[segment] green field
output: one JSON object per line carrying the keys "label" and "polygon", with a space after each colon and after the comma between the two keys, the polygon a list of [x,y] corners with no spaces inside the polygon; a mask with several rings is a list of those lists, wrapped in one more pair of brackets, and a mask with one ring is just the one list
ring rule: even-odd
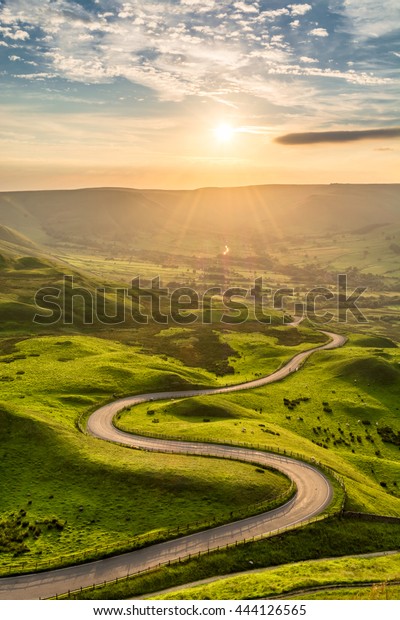
{"label": "green field", "polygon": [[315,587],[338,584],[347,585],[360,582],[373,582],[380,583],[389,581],[399,580],[400,574],[400,554],[390,556],[371,558],[351,558],[305,562],[285,566],[256,574],[246,574],[218,581],[210,584],[194,587],[155,597],[164,600],[202,600],[206,599],[215,600],[242,600],[262,598],[278,598],[283,595]]}
{"label": "green field", "polygon": [[[263,475],[253,466],[212,459],[146,453],[96,440],[84,433],[89,414],[103,404],[131,394],[230,385],[256,379],[281,367],[297,353],[324,344],[328,339],[319,329],[345,334],[349,339],[344,348],[316,353],[285,380],[257,389],[212,396],[145,403],[118,414],[115,424],[126,430],[147,435],[237,444],[283,451],[319,461],[341,475],[346,487],[345,510],[400,517],[400,362],[399,315],[400,299],[398,186],[348,186],[332,185],[197,190],[194,194],[199,208],[191,209],[192,193],[123,190],[0,194],[0,478],[0,573],[26,571],[96,558],[162,540],[232,519],[270,505],[289,490],[288,480],[269,471]],[[395,579],[399,558],[348,559],[328,564],[308,564],[300,562],[400,547],[398,524],[329,519],[275,538],[215,553],[83,595],[110,598],[133,596],[254,567],[284,566],[268,573],[272,578],[243,576],[243,589],[228,590],[222,581],[197,590],[195,596],[220,598],[232,594],[246,598],[278,595],[311,583],[326,584],[327,573],[344,586],[339,595],[353,598],[398,597],[398,587],[350,588],[353,581]],[[67,321],[48,325],[33,324],[36,291],[44,287],[62,287],[65,274],[90,294],[105,286],[99,298],[112,314],[114,287],[126,287],[139,274],[145,287],[158,275],[164,287],[190,286],[201,294],[215,285],[222,290],[202,310],[194,312],[198,319],[192,326],[179,324],[170,317],[165,325],[152,321],[143,326],[130,319],[117,325],[100,317],[85,325],[87,300],[64,293]],[[369,322],[359,324],[352,315],[340,321],[336,274],[347,273],[349,289],[363,288],[359,307]],[[265,290],[294,288],[284,301],[273,305],[268,292],[265,310],[271,315],[271,324],[257,322],[250,292],[258,277],[263,277]],[[226,310],[222,293],[228,286],[247,289],[248,320],[241,323],[245,310],[230,323],[219,321]],[[316,313],[333,312],[333,320],[326,324],[313,313],[308,291],[320,285],[333,293],[332,299],[317,298]],[[285,326],[298,312],[293,304],[305,301],[309,317],[298,327]],[[326,590],[304,596],[334,598],[340,591]],[[144,299],[142,309],[147,314],[158,295]],[[126,298],[115,309],[130,311]],[[168,313],[168,304],[162,299],[161,309]],[[187,208],[194,218],[188,227]]]}
{"label": "green field", "polygon": [[[400,514],[400,466],[398,458],[400,375],[400,353],[395,344],[386,340],[386,348],[375,348],[367,345],[385,342],[378,339],[374,342],[355,335],[343,349],[314,354],[299,372],[280,382],[250,391],[173,401],[139,405],[119,415],[118,425],[125,430],[202,440],[224,441],[276,448],[284,446],[287,450],[317,458],[337,471],[345,479],[347,494],[346,509],[351,510],[396,515]],[[257,336],[257,345],[253,344],[252,352],[255,357],[263,355],[263,336]]]}
{"label": "green field", "polygon": [[[270,334],[225,331],[212,349],[226,355],[225,343],[233,353],[228,362],[238,365],[233,376],[219,377],[203,368],[188,367],[171,356],[157,355],[133,345],[85,336],[51,336],[27,339],[10,339],[2,341],[2,467],[7,480],[1,502],[2,528],[5,542],[1,558],[3,570],[24,562],[27,568],[53,560],[66,563],[79,550],[88,557],[165,538],[173,527],[225,521],[233,512],[282,494],[286,483],[276,477],[269,480],[247,467],[207,461],[130,452],[77,433],[77,421],[97,405],[121,395],[171,388],[182,389],[192,384],[207,385],[236,380],[263,361],[270,372],[299,350],[316,345],[309,329],[289,329],[290,341],[283,328],[271,328]],[[396,381],[398,349],[386,341],[366,341],[356,336],[344,349],[314,355],[300,372],[283,382],[248,392],[140,405],[122,414],[118,423],[131,430],[206,440],[231,441],[250,445],[280,447],[318,458],[344,476],[348,496],[345,508],[394,515],[399,514],[397,446],[383,441],[373,423],[396,428],[395,401],[397,386],[388,392],[375,384],[374,377],[355,388],[353,376],[362,379],[357,362],[364,364],[369,355],[390,383]],[[335,446],[329,436],[338,426],[344,431],[334,433],[345,442]],[[350,356],[353,374],[341,376]],[[319,387],[313,389],[310,374],[319,373]],[[326,397],[333,412],[327,413],[320,399]],[[379,355],[367,345],[386,345]],[[305,395],[309,400],[292,405],[293,400]],[[329,449],[314,444],[322,437]],[[160,513],[152,511],[152,500],[160,506]],[[357,424],[357,415],[371,423]],[[158,338],[170,339],[170,330]],[[351,433],[363,440],[351,442]],[[214,473],[203,479],[207,467]],[[351,406],[357,414],[348,416]],[[325,430],[315,434],[318,425]],[[243,467],[248,474],[237,474]]]}
{"label": "green field", "polygon": [[198,372],[186,369],[180,364],[146,356],[126,345],[81,336],[68,339],[64,337],[50,337],[3,343],[2,376],[3,383],[0,422],[1,475],[4,482],[0,502],[0,565],[3,571],[24,563],[26,569],[57,559],[63,564],[76,554],[96,557],[102,553],[163,539],[178,526],[189,531],[210,523],[224,522],[238,512],[253,512],[258,502],[273,501],[288,489],[290,484],[283,476],[269,472],[261,477],[254,467],[220,460],[149,454],[125,449],[96,440],[77,431],[77,420],[96,404],[113,398],[116,392],[146,391],[173,384],[178,388],[205,378]]}

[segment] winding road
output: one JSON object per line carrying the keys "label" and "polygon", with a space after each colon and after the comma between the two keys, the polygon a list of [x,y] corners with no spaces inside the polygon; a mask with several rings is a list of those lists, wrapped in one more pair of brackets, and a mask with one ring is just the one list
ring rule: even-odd
{"label": "winding road", "polygon": [[89,419],[87,429],[90,434],[97,438],[145,450],[196,455],[204,455],[250,462],[272,467],[282,472],[294,481],[297,487],[297,493],[289,502],[274,510],[238,521],[113,557],[81,565],[40,573],[0,579],[0,600],[9,600],[46,598],[118,578],[154,567],[159,564],[220,547],[254,537],[264,535],[308,520],[322,512],[332,499],[332,488],[325,476],[315,468],[297,460],[261,451],[226,445],[163,440],[129,434],[114,427],[113,419],[117,413],[126,407],[145,402],[158,400],[216,394],[256,388],[282,379],[298,369],[301,364],[314,352],[342,347],[346,340],[343,336],[323,331],[330,339],[328,343],[297,354],[284,366],[268,376],[244,383],[224,387],[176,392],[151,393],[124,398],[104,406],[93,413]]}

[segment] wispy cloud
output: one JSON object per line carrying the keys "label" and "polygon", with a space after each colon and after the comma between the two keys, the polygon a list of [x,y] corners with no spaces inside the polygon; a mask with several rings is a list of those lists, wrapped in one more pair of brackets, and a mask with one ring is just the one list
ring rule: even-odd
{"label": "wispy cloud", "polygon": [[[153,118],[172,120],[183,126],[189,110],[195,126],[225,119],[238,129],[237,143],[249,144],[258,142],[287,155],[287,150],[274,145],[272,136],[282,134],[278,141],[282,144],[307,144],[391,137],[379,132],[397,130],[399,93],[398,38],[400,7],[398,0],[386,0],[384,9],[374,0],[326,0],[319,2],[296,0],[29,0],[0,0],[0,54],[2,85],[0,101],[10,105],[10,117],[21,115],[15,103],[24,103],[25,136],[34,105],[38,120],[43,113],[45,125],[61,111],[66,114],[51,126],[60,145],[73,136],[75,146],[86,135],[91,153],[113,136],[112,127],[119,127],[119,142],[126,155],[140,132],[141,123],[149,139],[156,140],[161,131],[169,134],[162,145],[175,143],[175,126],[167,123],[166,128],[153,133],[147,121]],[[110,127],[100,138],[91,122],[84,122],[92,113],[109,111]],[[48,146],[52,131],[35,132],[35,142]],[[124,122],[130,127],[129,141],[123,137]],[[319,131],[291,135],[299,129],[310,128]],[[358,131],[325,131],[343,127]]]}
{"label": "wispy cloud", "polygon": [[400,5],[398,0],[385,0],[384,4],[380,3],[375,0],[347,0],[344,2],[340,2],[341,8],[350,21],[353,31],[364,39],[368,38],[381,36],[393,31],[396,26],[398,30],[400,18]]}
{"label": "wispy cloud", "polygon": [[287,145],[299,145],[323,143],[341,143],[358,141],[363,140],[392,139],[400,137],[400,127],[395,127],[391,128],[387,128],[368,130],[332,131],[322,132],[314,132],[294,133],[285,135],[278,137],[275,141],[280,144]]}
{"label": "wispy cloud", "polygon": [[[63,0],[31,0],[29,6],[25,0],[16,0],[4,3],[0,11],[0,30],[5,38],[18,39],[26,44],[27,61],[36,62],[39,55],[42,61],[36,79],[42,79],[46,74],[81,83],[108,83],[121,77],[155,91],[162,100],[178,101],[188,96],[207,96],[207,92],[214,93],[217,81],[225,94],[236,94],[238,86],[237,75],[268,80],[270,75],[313,77],[323,79],[334,77],[355,84],[385,83],[381,76],[375,76],[364,67],[361,72],[354,67],[350,70],[335,66],[313,66],[324,64],[324,49],[318,41],[331,36],[324,26],[309,27],[316,22],[308,21],[314,10],[310,3],[294,3],[278,8],[266,8],[270,3],[239,0],[233,3],[223,0],[182,0],[178,3],[162,2],[98,2],[98,10],[93,10],[93,4],[80,4]],[[295,35],[297,31],[308,32],[310,42],[306,54],[297,52]],[[34,42],[30,40],[32,31],[40,33]]]}
{"label": "wispy cloud", "polygon": [[273,135],[275,131],[275,128],[270,126],[263,126],[252,125],[246,126],[237,127],[234,131],[238,133],[248,134],[255,135]]}

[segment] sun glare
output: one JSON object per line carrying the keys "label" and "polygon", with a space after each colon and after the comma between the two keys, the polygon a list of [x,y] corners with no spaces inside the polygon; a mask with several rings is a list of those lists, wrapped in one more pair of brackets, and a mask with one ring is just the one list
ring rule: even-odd
{"label": "sun glare", "polygon": [[218,140],[218,141],[223,142],[228,142],[232,140],[234,133],[234,129],[228,124],[225,123],[221,124],[215,128],[215,133]]}

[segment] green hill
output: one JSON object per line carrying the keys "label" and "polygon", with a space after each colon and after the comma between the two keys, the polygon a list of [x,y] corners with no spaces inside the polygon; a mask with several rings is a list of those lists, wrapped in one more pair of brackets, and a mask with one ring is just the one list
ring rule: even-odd
{"label": "green hill", "polygon": [[387,386],[398,384],[400,383],[400,368],[392,362],[381,359],[375,359],[369,356],[360,358],[347,362],[341,362],[339,366],[340,370],[338,374],[348,380],[370,385]]}

